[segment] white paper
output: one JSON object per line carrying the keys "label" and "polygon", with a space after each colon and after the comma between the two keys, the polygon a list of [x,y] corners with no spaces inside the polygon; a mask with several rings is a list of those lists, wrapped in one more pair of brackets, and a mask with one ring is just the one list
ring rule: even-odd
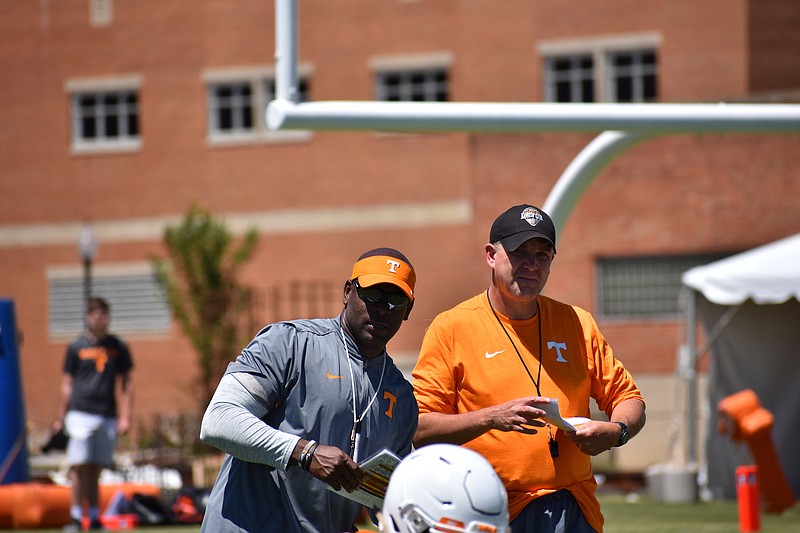
{"label": "white paper", "polygon": [[590,421],[590,419],[583,417],[569,417],[565,419],[562,417],[559,410],[558,399],[553,398],[548,404],[538,404],[537,406],[546,412],[544,419],[549,423],[565,431],[573,432],[576,431],[576,426],[584,423]]}
{"label": "white paper", "polygon": [[364,474],[362,482],[358,489],[352,492],[348,492],[344,489],[334,490],[330,485],[326,486],[331,491],[362,504],[369,508],[379,510],[381,509],[390,477],[396,467],[402,460],[390,450],[384,448],[376,453],[359,465]]}

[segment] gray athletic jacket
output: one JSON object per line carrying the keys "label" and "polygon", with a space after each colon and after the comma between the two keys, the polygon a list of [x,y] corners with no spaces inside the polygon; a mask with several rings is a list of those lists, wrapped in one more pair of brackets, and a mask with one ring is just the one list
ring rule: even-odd
{"label": "gray athletic jacket", "polygon": [[[354,456],[359,461],[386,447],[403,457],[410,452],[419,414],[412,387],[386,353],[373,359],[366,359],[340,325],[340,318],[290,321],[271,325],[263,329],[228,368],[204,416],[200,439],[227,453],[208,502],[201,531],[210,533],[229,532],[302,532],[338,533],[350,531],[361,505],[327,490],[327,485],[296,465],[286,469],[291,452],[301,437],[350,452],[350,434],[353,427],[353,386],[355,390],[357,417],[370,405],[361,426],[358,448]],[[348,359],[342,342],[347,342]]]}

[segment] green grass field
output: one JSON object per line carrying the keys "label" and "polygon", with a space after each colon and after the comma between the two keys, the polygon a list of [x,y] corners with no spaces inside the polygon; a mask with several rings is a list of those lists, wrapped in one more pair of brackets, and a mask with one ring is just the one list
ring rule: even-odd
{"label": "green grass field", "polygon": [[[675,504],[652,502],[644,498],[634,503],[628,503],[623,495],[601,495],[600,499],[606,522],[605,533],[706,533],[739,532],[738,509],[735,501],[720,501],[692,504]],[[761,531],[765,533],[793,533],[800,532],[800,506],[796,506],[778,516],[761,513]]]}
{"label": "green grass field", "polygon": [[[599,494],[606,521],[605,533],[735,533],[739,531],[738,510],[735,501],[719,501],[707,503],[685,504],[675,504],[652,502],[644,496],[633,502],[628,502],[623,494]],[[800,504],[780,515],[761,514],[761,533],[800,533]],[[199,526],[170,526],[164,527],[148,526],[137,529],[145,533],[199,533]],[[61,529],[39,529],[37,530],[14,530],[22,533],[58,533]]]}

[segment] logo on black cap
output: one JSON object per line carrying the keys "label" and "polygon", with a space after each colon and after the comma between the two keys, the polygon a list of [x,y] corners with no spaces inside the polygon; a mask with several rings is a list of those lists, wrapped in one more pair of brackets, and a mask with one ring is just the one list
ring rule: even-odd
{"label": "logo on black cap", "polygon": [[521,212],[520,219],[524,220],[534,227],[543,220],[542,214],[536,209],[532,207],[527,207]]}

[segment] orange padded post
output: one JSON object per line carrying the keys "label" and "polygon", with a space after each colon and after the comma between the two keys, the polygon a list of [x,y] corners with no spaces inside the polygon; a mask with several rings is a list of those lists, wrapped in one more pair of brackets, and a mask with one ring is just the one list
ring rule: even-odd
{"label": "orange padded post", "polygon": [[760,531],[760,510],[758,488],[758,468],[753,465],[737,466],[735,473],[736,477],[737,498],[739,522],[739,528],[742,533]]}

